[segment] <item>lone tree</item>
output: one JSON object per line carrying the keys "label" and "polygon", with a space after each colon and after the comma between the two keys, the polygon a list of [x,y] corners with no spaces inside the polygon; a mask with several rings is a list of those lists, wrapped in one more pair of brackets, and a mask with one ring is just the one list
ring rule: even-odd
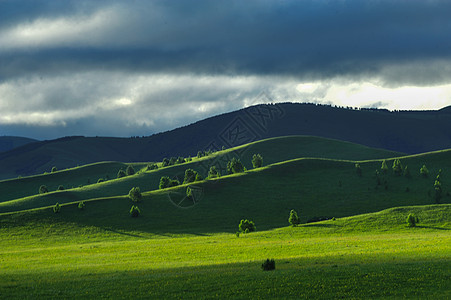
{"label": "lone tree", "polygon": [[121,178],[126,176],[126,173],[121,169],[120,169],[117,174],[117,178]]}
{"label": "lone tree", "polygon": [[254,154],[252,160],[252,164],[254,168],[258,168],[262,167],[263,163],[263,157],[259,154]]}
{"label": "lone tree", "polygon": [[128,196],[133,202],[137,202],[141,201],[142,197],[142,195],[139,187],[133,187],[129,192]]}
{"label": "lone tree", "polygon": [[55,165],[53,168],[52,166],[51,172],[53,173],[58,171]]}
{"label": "lone tree", "polygon": [[160,178],[159,189],[164,189],[170,186],[171,182],[171,180],[168,176],[164,176]]}
{"label": "lone tree", "polygon": [[395,159],[393,163],[393,164],[392,168],[395,175],[400,176],[402,174],[403,168],[401,161],[399,159]]}
{"label": "lone tree", "polygon": [[141,214],[141,210],[138,207],[138,206],[133,205],[130,210],[129,212],[131,217],[137,218],[135,217],[137,217]]}
{"label": "lone tree", "polygon": [[300,224],[300,219],[296,211],[295,210],[291,210],[290,213],[288,221],[290,224],[291,225],[294,227]]}
{"label": "lone tree", "polygon": [[196,177],[198,176],[198,173],[192,169],[187,169],[186,171],[185,169],[185,174],[183,184],[190,183],[196,181]]}
{"label": "lone tree", "polygon": [[254,222],[246,219],[242,219],[240,222],[239,227],[239,231],[243,233],[247,233],[252,232],[256,230],[256,227]]}
{"label": "lone tree", "polygon": [[386,174],[388,172],[388,168],[386,160],[383,160],[382,162],[381,169],[384,174]]}
{"label": "lone tree", "polygon": [[362,170],[360,164],[356,163],[355,166],[356,172],[359,177],[362,177]]}
{"label": "lone tree", "polygon": [[53,208],[53,212],[55,213],[59,213],[61,209],[61,207],[59,203],[57,202]]}
{"label": "lone tree", "polygon": [[220,173],[219,172],[216,168],[217,167],[214,166],[210,167],[208,174],[208,178],[216,178],[220,177]]}
{"label": "lone tree", "polygon": [[48,189],[46,185],[41,185],[39,188],[39,194],[41,194],[48,193]]}
{"label": "lone tree", "polygon": [[59,185],[57,189],[59,191],[60,191],[64,190],[64,186],[63,185]]}
{"label": "lone tree", "polygon": [[133,166],[129,165],[126,169],[126,175],[128,176],[133,175],[135,174],[135,170],[134,170]]}
{"label": "lone tree", "polygon": [[438,204],[440,201],[442,197],[442,187],[440,179],[440,175],[439,174],[436,178],[434,185],[435,195],[435,202]]}
{"label": "lone tree", "polygon": [[165,158],[162,160],[162,167],[165,167],[169,165],[169,159]]}
{"label": "lone tree", "polygon": [[228,174],[231,174],[243,172],[246,170],[240,160],[233,157],[227,164],[227,170]]}
{"label": "lone tree", "polygon": [[82,202],[79,202],[78,207],[79,210],[84,210],[85,206],[85,205],[84,201],[80,201]]}
{"label": "lone tree", "polygon": [[419,220],[418,217],[417,217],[413,214],[409,214],[406,220],[407,223],[409,227],[415,227],[418,222],[419,224]]}
{"label": "lone tree", "polygon": [[423,165],[420,169],[420,173],[423,177],[427,178],[429,174],[429,170],[427,169],[426,165]]}

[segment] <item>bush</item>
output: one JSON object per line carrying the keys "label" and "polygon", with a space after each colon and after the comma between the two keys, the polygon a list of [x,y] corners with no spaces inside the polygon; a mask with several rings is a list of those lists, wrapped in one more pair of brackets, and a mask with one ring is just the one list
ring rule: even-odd
{"label": "bush", "polygon": [[162,167],[170,166],[169,165],[169,159],[165,158],[162,160]]}
{"label": "bush", "polygon": [[182,157],[178,157],[176,163],[177,164],[181,164],[186,162],[184,158]]}
{"label": "bush", "polygon": [[295,210],[291,210],[290,213],[288,221],[289,221],[289,222],[293,227],[299,225],[300,223],[300,219],[296,211]]}
{"label": "bush", "polygon": [[53,212],[55,213],[59,213],[61,208],[61,207],[58,202],[57,202],[53,208]]}
{"label": "bush", "polygon": [[131,217],[138,217],[141,213],[140,208],[139,210],[138,206],[133,205],[130,210],[129,212]]}
{"label": "bush", "polygon": [[128,196],[133,202],[137,202],[141,201],[142,197],[142,195],[139,187],[133,187],[129,192]]}
{"label": "bush", "polygon": [[227,164],[227,170],[228,174],[231,174],[243,172],[245,171],[245,169],[243,165],[239,159],[237,160],[236,158],[232,158]]}
{"label": "bush", "polygon": [[384,174],[386,174],[388,172],[388,168],[386,160],[383,160],[382,162],[381,169]]}
{"label": "bush", "polygon": [[216,168],[217,167],[214,166],[210,167],[208,174],[208,178],[210,179],[212,178],[216,178],[220,177],[220,173],[219,172]]}
{"label": "bush", "polygon": [[97,183],[101,183],[105,181],[104,180],[103,178],[99,178],[97,182]]}
{"label": "bush", "polygon": [[55,167],[56,166],[52,167],[51,172],[52,173],[56,172],[59,170]]}
{"label": "bush", "polygon": [[80,201],[82,202],[79,202],[78,207],[79,210],[84,210],[85,206],[85,205],[84,201]]}
{"label": "bush", "polygon": [[252,160],[252,164],[254,168],[258,168],[262,167],[263,163],[263,157],[259,154],[254,154]]}
{"label": "bush", "polygon": [[403,168],[401,161],[399,159],[395,159],[393,163],[393,164],[392,168],[395,175],[400,176],[402,174]]}
{"label": "bush", "polygon": [[126,173],[121,169],[120,169],[117,174],[117,178],[121,178],[126,176]]}
{"label": "bush", "polygon": [[419,218],[412,214],[409,214],[406,220],[407,223],[409,227],[415,227],[418,222],[419,224]]}
{"label": "bush", "polygon": [[261,268],[265,271],[275,270],[275,260],[273,259],[266,259],[266,260],[261,266]]}
{"label": "bush", "polygon": [[64,186],[63,185],[59,185],[57,189],[59,191],[60,191],[64,190]]}
{"label": "bush", "polygon": [[49,193],[48,192],[48,187],[47,189],[46,185],[41,185],[39,188],[39,194]]}
{"label": "bush", "polygon": [[407,178],[411,178],[411,175],[410,170],[407,165],[406,165],[404,169],[404,176]]}
{"label": "bush", "polygon": [[192,169],[187,169],[186,171],[185,169],[185,174],[183,184],[190,183],[196,181],[196,177],[198,174],[197,172]]}
{"label": "bush", "polygon": [[429,174],[429,170],[427,169],[426,165],[423,165],[420,169],[420,173],[423,177],[427,178]]}
{"label": "bush", "polygon": [[147,166],[147,170],[154,170],[158,169],[158,165],[155,163],[151,163]]}
{"label": "bush", "polygon": [[167,164],[171,166],[176,164],[177,158],[173,157],[172,156],[169,160],[169,164]]}
{"label": "bush", "polygon": [[360,164],[356,163],[355,166],[356,172],[359,177],[363,176],[362,175],[362,170]]}
{"label": "bush", "polygon": [[242,219],[240,222],[239,227],[239,231],[245,233],[247,233],[252,232],[256,230],[256,227],[254,222],[246,219]]}
{"label": "bush", "polygon": [[134,170],[133,166],[129,165],[126,169],[126,175],[128,176],[133,175],[135,174],[135,170]]}
{"label": "bush", "polygon": [[171,181],[169,177],[168,176],[164,176],[160,178],[159,189],[164,189],[170,186]]}

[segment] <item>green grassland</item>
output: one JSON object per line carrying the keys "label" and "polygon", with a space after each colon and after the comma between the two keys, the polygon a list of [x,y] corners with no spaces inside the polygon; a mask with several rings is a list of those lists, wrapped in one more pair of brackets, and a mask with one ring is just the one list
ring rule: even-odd
{"label": "green grassland", "polygon": [[[145,163],[133,164],[138,174],[95,184],[98,177],[113,177],[120,168],[125,169],[129,164],[111,162],[94,164],[48,174],[0,182],[0,187],[5,194],[0,206],[0,298],[131,298],[311,298],[329,299],[342,298],[424,298],[445,299],[450,297],[451,255],[451,149],[410,156],[338,141],[309,137],[285,137],[266,140],[222,151],[182,164],[148,171]],[[160,190],[157,185],[161,176],[182,179],[185,170],[190,167],[205,176],[210,166],[215,165],[220,170],[231,157],[239,157],[249,171]],[[144,196],[138,204],[142,213],[138,218],[130,218],[129,213],[132,202],[126,195],[132,186],[140,186]],[[245,218],[253,220],[257,227],[257,232],[235,236],[239,221]],[[391,169],[395,157],[399,157],[403,165],[409,167],[411,177],[394,175]],[[78,184],[82,187],[36,195],[39,185],[45,184],[53,191],[60,184],[70,186]],[[434,180],[440,171],[443,193],[440,204],[434,204]],[[287,227],[290,209],[298,210],[303,226]],[[275,258],[276,271],[262,272],[260,266],[265,258]],[[251,157],[255,152],[264,156],[264,167],[252,170]],[[411,212],[421,219],[417,227],[407,228],[406,219]],[[384,157],[389,167],[387,174],[380,173],[379,185],[374,171],[379,170]],[[305,223],[319,217],[336,217],[333,221]],[[195,191],[194,201],[185,197],[188,185]],[[427,178],[420,175],[419,170],[425,163],[430,173]],[[51,208],[57,202],[64,204],[56,215]],[[362,176],[357,175],[355,163],[361,164]],[[86,205],[84,210],[78,210],[78,203],[83,200]]]}

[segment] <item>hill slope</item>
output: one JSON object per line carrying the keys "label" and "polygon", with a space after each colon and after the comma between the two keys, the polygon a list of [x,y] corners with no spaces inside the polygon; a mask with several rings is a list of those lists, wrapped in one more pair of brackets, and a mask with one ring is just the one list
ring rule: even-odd
{"label": "hill slope", "polygon": [[116,161],[131,162],[160,160],[164,157],[196,155],[198,150],[229,148],[266,138],[291,135],[310,135],[330,138],[352,142],[372,147],[407,153],[416,153],[451,148],[451,112],[448,108],[437,111],[412,111],[390,112],[383,110],[354,110],[309,104],[300,104],[287,103],[274,105],[259,105],[206,119],[187,126],[170,131],[143,138],[97,138],[75,137],[42,142],[29,145],[0,154],[0,179],[41,173],[55,166],[60,169],[102,161]]}
{"label": "hill slope", "polygon": [[13,149],[33,142],[37,142],[37,140],[23,137],[9,136],[0,136],[0,152],[3,152],[8,151]]}

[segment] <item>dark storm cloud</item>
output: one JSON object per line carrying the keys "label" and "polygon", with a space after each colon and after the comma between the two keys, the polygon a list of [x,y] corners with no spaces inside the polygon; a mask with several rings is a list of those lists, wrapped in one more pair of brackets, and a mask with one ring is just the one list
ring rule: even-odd
{"label": "dark storm cloud", "polygon": [[[13,7],[13,2],[6,1],[1,3],[4,19],[1,23],[3,34],[18,24],[31,24],[37,20],[68,19],[74,22],[67,25],[68,37],[53,37],[50,31],[59,29],[49,26],[48,35],[39,41],[29,44],[13,35],[0,34],[0,39],[5,48],[0,53],[0,75],[2,80],[31,73],[50,73],[98,69],[138,72],[190,72],[208,74],[272,74],[292,76],[302,79],[320,79],[338,76],[372,76],[381,74],[392,80],[390,66],[411,63],[423,64],[425,72],[406,73],[404,80],[417,84],[427,84],[448,81],[451,76],[449,68],[428,68],[429,63],[451,59],[451,3],[447,1],[161,1],[99,2],[94,5],[84,1],[65,2],[55,1],[33,2],[32,6],[25,3]],[[72,25],[84,25],[104,11],[110,12],[108,16],[78,33],[72,34]]]}

